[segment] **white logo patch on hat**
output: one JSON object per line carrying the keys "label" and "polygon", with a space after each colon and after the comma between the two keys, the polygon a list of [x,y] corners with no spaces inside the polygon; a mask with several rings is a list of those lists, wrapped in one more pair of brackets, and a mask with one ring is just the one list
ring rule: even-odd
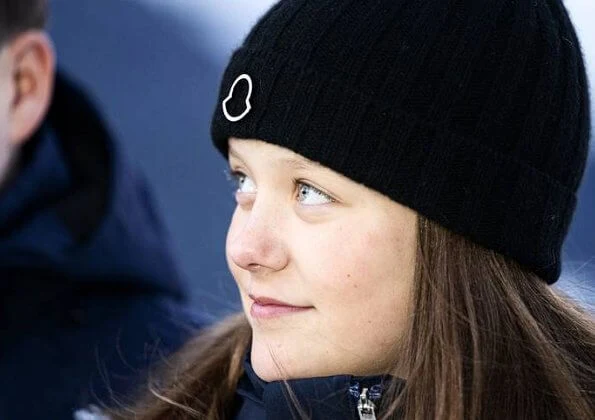
{"label": "white logo patch on hat", "polygon": [[[252,87],[253,89],[252,81],[249,75],[245,74],[241,74],[241,75],[237,77],[231,87],[228,95],[225,99],[222,104],[222,108],[225,116],[230,122],[236,122],[244,118],[250,111],[252,107],[250,103],[250,99],[252,94]],[[234,90],[236,86],[241,80],[246,80],[248,84],[248,91],[247,95],[245,99],[245,104],[246,108],[241,114],[237,116],[233,116],[228,112],[227,107],[227,103],[232,99]]]}

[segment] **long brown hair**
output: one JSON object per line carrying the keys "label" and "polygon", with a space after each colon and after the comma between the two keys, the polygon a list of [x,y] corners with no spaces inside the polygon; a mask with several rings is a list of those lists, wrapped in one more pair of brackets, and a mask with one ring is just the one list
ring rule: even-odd
{"label": "long brown hair", "polygon": [[[391,387],[386,391],[380,408],[381,418],[432,419],[557,419],[595,419],[595,324],[591,314],[511,260],[493,251],[486,249],[419,216],[413,309],[405,350],[395,371],[408,372],[405,388]],[[251,340],[251,329],[244,315],[238,314],[226,319],[187,344],[183,350],[161,368],[160,380],[151,384],[147,393],[132,407],[111,413],[114,419],[229,419],[236,386],[243,371],[242,360]]]}

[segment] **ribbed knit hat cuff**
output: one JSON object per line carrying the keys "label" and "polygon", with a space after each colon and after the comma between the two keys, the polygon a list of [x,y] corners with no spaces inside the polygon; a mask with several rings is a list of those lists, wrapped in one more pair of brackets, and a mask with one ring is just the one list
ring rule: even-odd
{"label": "ribbed knit hat cuff", "polygon": [[[271,63],[267,57],[261,57],[239,49],[235,54],[224,76],[219,100],[212,122],[212,137],[216,146],[226,159],[229,137],[260,139],[292,150],[375,190],[481,245],[514,259],[551,284],[558,279],[560,272],[560,250],[571,219],[576,201],[575,194],[554,179],[525,163],[488,148],[477,139],[466,138],[456,133],[456,128],[421,120],[403,110],[390,107],[365,92],[356,91],[352,85],[339,85],[331,71],[302,67],[289,61]],[[225,117],[222,106],[234,82],[242,74],[250,75],[253,85],[250,100],[252,108],[240,121],[232,122]],[[535,246],[535,240],[552,245],[548,248]]]}

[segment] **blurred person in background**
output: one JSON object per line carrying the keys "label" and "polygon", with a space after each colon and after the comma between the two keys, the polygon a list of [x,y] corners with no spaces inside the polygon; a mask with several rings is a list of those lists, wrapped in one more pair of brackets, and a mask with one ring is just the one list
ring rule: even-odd
{"label": "blurred person in background", "polygon": [[227,232],[226,257],[243,303],[243,312],[226,319],[200,335],[163,367],[163,375],[136,405],[110,414],[115,419],[398,419],[591,419],[595,417],[595,328],[593,315],[554,287],[561,273],[561,251],[576,205],[576,194],[586,166],[590,132],[590,109],[587,78],[578,39],[561,0],[517,1],[390,1],[282,0],[269,10],[234,53],[225,72],[212,122],[212,143],[228,162],[236,188],[236,207]]}
{"label": "blurred person in background", "polygon": [[[219,315],[239,310],[237,295],[231,284],[223,253],[224,239],[220,234],[233,210],[228,181],[221,175],[225,168],[208,141],[210,116],[217,94],[217,87],[225,62],[210,50],[221,45],[218,39],[225,35],[210,28],[215,19],[201,14],[203,1],[185,0],[162,1],[158,0],[55,0],[50,3],[51,8],[49,30],[56,47],[60,68],[75,76],[93,92],[112,130],[121,141],[123,149],[143,171],[151,186],[172,240],[172,244],[182,274],[191,281],[190,292],[196,309]],[[180,18],[173,10],[175,5],[179,6],[185,19]],[[198,224],[195,220],[209,220],[209,224]]]}
{"label": "blurred person in background", "polygon": [[44,30],[48,7],[45,0],[0,0],[0,333],[0,419],[71,419],[76,409],[123,396],[141,379],[151,363],[178,348],[192,330],[201,326],[204,320],[186,308],[187,292],[169,248],[169,239],[161,223],[148,187],[141,174],[128,165],[97,110],[81,89],[63,74],[55,71],[55,58],[52,42]]}

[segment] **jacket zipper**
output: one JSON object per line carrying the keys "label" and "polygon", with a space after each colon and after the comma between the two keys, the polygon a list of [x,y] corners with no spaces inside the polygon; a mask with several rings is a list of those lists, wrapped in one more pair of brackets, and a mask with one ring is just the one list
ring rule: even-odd
{"label": "jacket zipper", "polygon": [[375,409],[376,408],[374,404],[368,397],[368,388],[363,388],[359,398],[357,407],[359,415],[360,420],[376,420]]}

